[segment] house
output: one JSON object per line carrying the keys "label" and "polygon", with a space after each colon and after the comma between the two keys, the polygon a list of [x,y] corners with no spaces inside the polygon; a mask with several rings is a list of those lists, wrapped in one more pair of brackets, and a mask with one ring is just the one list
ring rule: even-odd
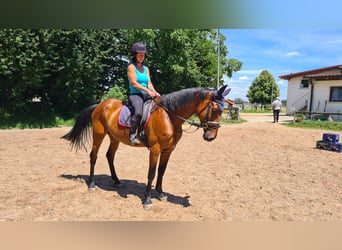
{"label": "house", "polygon": [[[310,114],[321,113],[330,113],[330,114],[334,120],[342,120],[342,65],[338,65],[311,70],[279,76],[280,79],[288,80],[287,107],[287,115],[291,115],[295,112],[300,111],[305,111]],[[341,112],[341,115],[337,114]]]}

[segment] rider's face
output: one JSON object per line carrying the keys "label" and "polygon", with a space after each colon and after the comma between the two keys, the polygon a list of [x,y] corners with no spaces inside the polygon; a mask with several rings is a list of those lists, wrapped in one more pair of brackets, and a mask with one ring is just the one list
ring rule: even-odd
{"label": "rider's face", "polygon": [[136,59],[138,63],[142,63],[143,62],[145,57],[145,53],[141,52],[138,52],[136,55]]}

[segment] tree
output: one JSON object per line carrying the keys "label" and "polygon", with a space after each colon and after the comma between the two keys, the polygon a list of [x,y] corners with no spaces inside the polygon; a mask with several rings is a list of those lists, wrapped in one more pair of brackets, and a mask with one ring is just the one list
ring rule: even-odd
{"label": "tree", "polygon": [[245,102],[240,98],[235,98],[234,101],[235,104],[242,104]]}
{"label": "tree", "polygon": [[85,106],[95,102],[99,101],[109,80],[107,79],[109,68],[118,61],[116,57],[111,57],[114,53],[122,54],[122,50],[117,50],[121,39],[120,32],[113,30],[61,30],[55,29],[51,30],[41,29],[37,30],[3,29],[0,33],[0,68],[1,104],[0,108],[10,113],[36,113],[31,110],[32,99],[36,98],[40,100],[40,107],[44,107],[44,112],[49,111],[61,116],[68,118]]}
{"label": "tree", "polygon": [[[150,68],[152,81],[156,83],[155,86],[160,93],[167,93],[184,88],[201,86],[212,87],[217,87],[217,34],[216,30],[210,29],[155,29],[153,30],[145,29],[139,30],[128,30],[128,43],[132,44],[137,41],[141,41],[146,43],[148,51],[146,61]],[[241,68],[242,63],[238,66],[238,60],[234,59],[227,60],[228,49],[224,43],[225,38],[221,33],[219,37],[220,47],[220,83],[223,84],[223,75],[229,68],[231,73],[237,71]]]}
{"label": "tree", "polygon": [[231,78],[233,74],[233,72],[237,72],[241,70],[242,64],[242,62],[236,59],[232,58],[231,57],[228,61],[228,62],[225,68],[225,71],[228,77]]}
{"label": "tree", "polygon": [[116,46],[119,42],[116,37],[116,33],[110,30],[89,30],[49,30],[51,33],[49,43],[51,48],[49,76],[44,79],[44,83],[46,94],[46,98],[53,107],[56,114],[66,117],[71,116],[87,105],[98,102],[103,94],[106,84],[106,76],[111,64],[116,58],[112,58]]}
{"label": "tree", "polygon": [[220,83],[223,83],[223,73],[230,74],[240,69],[241,65],[236,59],[226,59],[228,50],[224,43],[225,37],[220,33],[218,38],[216,30],[210,29],[123,29],[117,30],[105,29],[101,30],[83,29],[0,29],[0,114],[13,114],[18,112],[34,115],[36,109],[32,109],[32,104],[37,108],[37,103],[33,104],[32,100],[39,100],[39,107],[43,111],[66,118],[70,118],[81,109],[86,106],[100,101],[105,94],[112,88],[111,93],[122,98],[126,96],[128,88],[127,79],[127,64],[130,58],[130,50],[133,43],[141,41],[147,45],[148,52],[145,63],[150,67],[151,78],[160,93],[165,94],[179,89],[199,86],[216,87],[217,79],[217,38],[220,43]]}
{"label": "tree", "polygon": [[275,97],[279,96],[279,88],[275,81],[273,77],[267,70],[263,70],[253,81],[250,87],[249,88],[247,96],[250,102],[253,103],[269,104]]}

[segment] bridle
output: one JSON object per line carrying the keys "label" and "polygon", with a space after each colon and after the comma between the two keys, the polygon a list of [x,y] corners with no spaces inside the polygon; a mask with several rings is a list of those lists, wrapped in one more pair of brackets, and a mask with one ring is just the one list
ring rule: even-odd
{"label": "bridle", "polygon": [[178,115],[170,113],[170,111],[165,106],[158,102],[159,103],[155,102],[158,106],[163,108],[168,114],[176,117],[182,120],[186,123],[187,123],[191,126],[194,126],[198,128],[196,129],[203,128],[207,131],[213,129],[217,129],[221,127],[220,123],[219,122],[209,121],[209,116],[211,107],[213,102],[218,102],[218,100],[211,98],[207,106],[206,106],[197,114],[200,115],[206,108],[207,110],[204,121],[200,123],[195,122]]}
{"label": "bridle", "polygon": [[[212,107],[212,103],[217,101],[210,99],[209,103],[208,103],[207,107],[205,107],[197,114],[200,115],[206,108],[207,110],[204,121],[199,124],[197,124],[198,128],[204,128],[206,130],[217,129],[221,127],[220,123],[219,122],[209,121],[209,118],[210,110]],[[194,126],[196,126],[195,124]]]}

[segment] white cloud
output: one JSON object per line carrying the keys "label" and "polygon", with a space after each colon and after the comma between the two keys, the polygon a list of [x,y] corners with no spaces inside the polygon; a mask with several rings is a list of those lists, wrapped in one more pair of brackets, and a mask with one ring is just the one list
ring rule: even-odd
{"label": "white cloud", "polygon": [[246,81],[250,79],[248,76],[242,76],[237,79],[239,80]]}
{"label": "white cloud", "polygon": [[296,51],[293,51],[289,52],[285,55],[288,57],[296,56],[300,56],[300,53]]}
{"label": "white cloud", "polygon": [[257,70],[242,70],[235,73],[239,74],[243,74],[256,75],[260,74],[260,73],[263,71],[259,69]]}
{"label": "white cloud", "polygon": [[281,79],[282,80],[278,80],[277,83],[279,85],[283,85],[287,86],[287,82]]}

